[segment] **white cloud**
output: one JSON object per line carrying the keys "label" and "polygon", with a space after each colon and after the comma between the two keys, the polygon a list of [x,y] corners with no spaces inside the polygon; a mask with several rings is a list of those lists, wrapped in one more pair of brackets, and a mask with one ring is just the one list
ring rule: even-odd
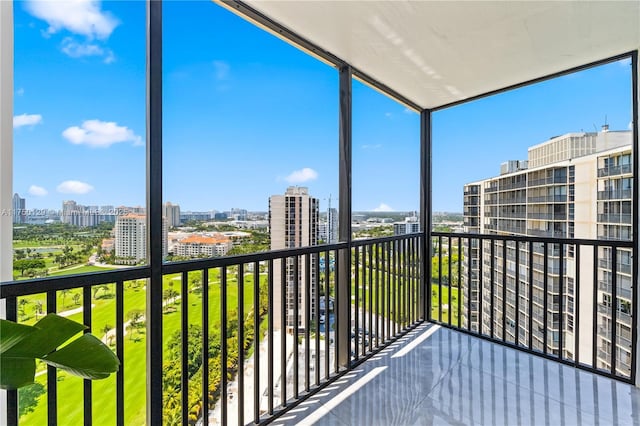
{"label": "white cloud", "polygon": [[631,130],[632,130],[633,126],[633,121],[630,121],[628,125],[628,129]]}
{"label": "white cloud", "polygon": [[39,114],[22,114],[13,117],[13,128],[18,128],[24,126],[33,126],[42,122],[42,116]]}
{"label": "white cloud", "polygon": [[362,149],[367,150],[373,150],[380,149],[382,146],[383,145],[379,143],[377,144],[365,144],[361,146]]}
{"label": "white cloud", "polygon": [[385,115],[385,117],[390,118],[391,118],[393,114],[390,112],[386,112]]}
{"label": "white cloud", "polygon": [[82,123],[81,127],[76,126],[70,127],[63,131],[62,136],[74,144],[85,144],[92,147],[108,147],[115,143],[128,142],[133,142],[134,145],[143,145],[142,138],[134,133],[132,130],[124,126],[119,126],[114,122],[106,122],[98,120],[87,120]]}
{"label": "white cloud", "polygon": [[73,58],[77,58],[89,56],[105,56],[104,62],[108,64],[114,62],[115,56],[112,50],[108,48],[105,48],[96,43],[87,41],[83,42],[79,42],[71,37],[67,37],[62,40],[60,50],[68,56]]}
{"label": "white cloud", "polygon": [[317,179],[319,174],[314,170],[310,168],[305,168],[298,170],[294,171],[283,179],[292,184],[302,183],[305,182]]}
{"label": "white cloud", "polygon": [[45,196],[49,193],[48,192],[45,188],[39,186],[33,185],[31,185],[28,190],[28,194],[35,196]]}
{"label": "white cloud", "polygon": [[24,89],[22,88],[18,88],[20,89],[17,89],[15,93],[16,93],[17,96],[23,96],[24,94]]}
{"label": "white cloud", "polygon": [[374,212],[390,212],[394,211],[394,209],[388,205],[384,203],[381,203],[379,206],[373,209]]}
{"label": "white cloud", "polygon": [[218,60],[214,61],[213,62],[213,63],[215,71],[215,78],[218,80],[226,80],[229,76],[230,70],[230,66],[227,62]]}
{"label": "white cloud", "polygon": [[92,191],[94,187],[87,183],[79,181],[72,180],[68,180],[63,182],[57,186],[57,191],[61,193],[70,194],[85,194]]}
{"label": "white cloud", "polygon": [[47,22],[49,26],[46,33],[51,34],[56,33],[63,29],[76,34],[82,35],[90,39],[107,39],[120,22],[111,14],[101,10],[101,2],[94,0],[84,0],[62,1],[53,0],[35,1],[31,0],[26,2],[25,7],[28,12],[34,16]]}

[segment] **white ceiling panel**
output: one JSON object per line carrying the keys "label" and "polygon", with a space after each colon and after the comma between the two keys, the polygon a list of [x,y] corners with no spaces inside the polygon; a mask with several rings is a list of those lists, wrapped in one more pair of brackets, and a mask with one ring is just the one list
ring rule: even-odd
{"label": "white ceiling panel", "polygon": [[433,108],[472,97],[640,48],[640,1],[332,1],[304,1],[248,0],[246,4],[358,69],[423,108]]}

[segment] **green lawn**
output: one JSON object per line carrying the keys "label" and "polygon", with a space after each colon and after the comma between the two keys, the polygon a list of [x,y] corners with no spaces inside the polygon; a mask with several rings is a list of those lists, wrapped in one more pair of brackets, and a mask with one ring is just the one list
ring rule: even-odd
{"label": "green lawn", "polygon": [[[146,339],[144,327],[137,330],[133,335],[127,334],[124,339],[125,416],[125,425],[143,425],[145,420],[146,376]],[[62,424],[81,424],[83,416],[82,397],[82,380],[64,373],[58,373],[58,418]],[[115,374],[107,379],[93,382],[93,423],[101,425],[110,425],[115,423]],[[92,311],[93,334],[102,337],[105,324],[113,326],[115,321],[115,285],[109,285],[109,290],[100,292],[97,298],[91,302],[95,305]],[[220,290],[218,270],[211,270],[209,274],[209,329],[220,327]],[[133,283],[127,282],[124,289],[124,308],[125,316],[131,309],[144,309],[146,302],[146,294],[141,281],[137,286]],[[181,326],[181,299],[177,299],[175,309],[167,308],[163,318],[163,332],[165,347],[168,340]],[[33,425],[46,424],[46,396],[41,396],[35,411],[20,418],[20,424]],[[189,323],[201,325],[202,309],[202,296],[194,292],[188,294],[188,313]],[[228,274],[227,301],[228,310],[237,310],[238,299],[237,282],[234,275]],[[246,275],[244,285],[245,315],[250,311],[253,301],[253,283],[252,276]],[[179,293],[181,289],[180,274],[165,276],[163,280],[164,289],[172,288]],[[78,313],[68,318],[81,322],[83,313]],[[46,375],[41,375],[36,380],[41,383],[46,383]],[[200,276],[199,272],[191,272],[188,279]]]}

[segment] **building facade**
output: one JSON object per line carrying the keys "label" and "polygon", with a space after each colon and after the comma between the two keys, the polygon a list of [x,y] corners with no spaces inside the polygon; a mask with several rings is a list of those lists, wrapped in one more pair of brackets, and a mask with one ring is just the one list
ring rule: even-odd
{"label": "building facade", "polygon": [[[596,252],[589,246],[580,247],[580,263],[576,262],[577,245],[565,244],[562,253],[559,244],[548,244],[546,257],[542,243],[493,242],[474,239],[463,241],[463,300],[469,298],[471,309],[463,314],[463,323],[478,331],[486,332],[493,327],[494,333],[510,341],[531,339],[534,349],[548,352],[558,355],[560,337],[563,343],[563,356],[572,359],[577,350],[581,355],[597,353],[597,367],[610,369],[613,349],[616,348],[616,368],[620,373],[629,375],[631,370],[631,316],[632,262],[630,249],[616,249],[616,278],[612,278],[612,249],[600,247]],[[527,161],[511,161],[502,165],[501,175],[464,185],[464,224],[466,233],[529,236],[544,238],[623,240],[632,240],[632,184],[631,131],[614,132],[604,128],[600,133],[570,133],[529,148]],[[593,312],[575,304],[575,284],[578,273],[580,277],[580,293],[597,296],[598,308],[595,318]],[[610,341],[614,308],[617,304],[616,321],[617,346]],[[533,308],[530,331],[526,307],[531,301]],[[612,302],[612,285],[615,281],[617,289],[617,303]],[[590,337],[597,329],[596,348],[592,348]],[[518,286],[520,310],[516,311],[516,282]],[[574,328],[575,315],[580,315],[580,330]],[[590,338],[575,339],[585,332]],[[504,313],[502,295],[506,296]],[[594,278],[594,261],[597,273]]]}
{"label": "building facade", "polygon": [[176,204],[172,204],[171,202],[166,202],[163,206],[163,214],[167,221],[167,227],[172,228],[177,227],[181,225],[181,215],[180,206]]}
{"label": "building facade", "polygon": [[[286,249],[317,245],[318,239],[319,211],[319,200],[309,195],[307,187],[289,187],[284,195],[272,195],[269,200],[269,220],[270,246],[271,250]],[[281,296],[281,292],[285,292],[286,308],[286,324],[281,324],[279,315],[274,316],[274,326],[281,328],[286,325],[288,331],[292,330],[296,327],[302,327],[306,313],[304,303],[305,295],[306,264],[301,259],[298,263],[297,274],[295,260],[291,258],[284,264],[280,261],[274,262],[274,301],[276,305],[275,312],[279,312]],[[316,265],[312,258],[309,274],[313,283],[316,273]],[[315,312],[313,286],[309,284],[312,292],[311,297],[311,317]],[[298,307],[298,317],[295,318],[295,303]],[[296,287],[299,298],[295,301]],[[282,268],[284,268],[284,283],[282,279]]]}
{"label": "building facade", "polygon": [[26,210],[26,204],[25,199],[20,197],[18,193],[14,193],[12,200],[12,219],[14,224],[21,224],[26,222],[27,213]]}
{"label": "building facade", "polygon": [[214,257],[225,256],[233,246],[232,240],[229,238],[221,235],[217,236],[207,236],[193,235],[179,241],[175,246],[175,254],[179,256],[194,257]]}
{"label": "building facade", "polygon": [[[118,217],[114,228],[115,238],[115,254],[117,263],[128,264],[135,264],[147,261],[148,245],[147,234],[147,224],[146,215],[140,214],[130,213]],[[163,218],[162,240],[163,258],[167,256],[167,220]]]}

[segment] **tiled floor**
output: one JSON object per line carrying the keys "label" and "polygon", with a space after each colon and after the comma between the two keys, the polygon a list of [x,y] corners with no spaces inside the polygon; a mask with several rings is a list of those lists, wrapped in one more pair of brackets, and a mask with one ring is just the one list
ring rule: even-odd
{"label": "tiled floor", "polygon": [[363,364],[339,381],[274,422],[273,425],[446,425],[640,425],[640,390],[632,386],[450,330],[431,325],[423,325],[392,347]]}

